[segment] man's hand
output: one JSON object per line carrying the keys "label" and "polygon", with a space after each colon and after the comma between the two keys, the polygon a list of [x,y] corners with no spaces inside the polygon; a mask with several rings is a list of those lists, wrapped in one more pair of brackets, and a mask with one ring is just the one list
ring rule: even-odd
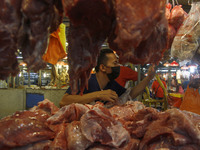
{"label": "man's hand", "polygon": [[150,80],[154,78],[156,71],[155,70],[155,66],[150,66],[148,70],[148,77]]}
{"label": "man's hand", "polygon": [[108,89],[110,90],[106,90],[95,92],[96,95],[98,100],[108,101],[112,102],[116,102],[118,100],[118,96],[115,91]]}

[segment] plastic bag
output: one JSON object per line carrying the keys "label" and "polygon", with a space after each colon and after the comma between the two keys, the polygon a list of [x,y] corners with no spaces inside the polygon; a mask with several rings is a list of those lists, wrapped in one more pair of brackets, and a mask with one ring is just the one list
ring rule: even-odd
{"label": "plastic bag", "polygon": [[66,53],[66,41],[65,30],[65,26],[64,24],[60,24],[59,28],[54,32],[50,35],[50,39],[47,51],[43,56],[43,60],[47,62],[55,65],[58,61],[59,60],[67,56]]}
{"label": "plastic bag", "polygon": [[[200,39],[200,2],[195,2],[197,3],[193,3],[190,11],[188,15],[188,17],[183,23],[179,29],[176,35],[172,44],[171,51],[172,58],[173,57],[177,57],[181,60],[193,60],[195,55],[200,54],[200,49],[199,45]],[[198,61],[200,60],[196,59],[197,62],[200,62]]]}
{"label": "plastic bag", "polygon": [[200,114],[200,95],[198,91],[198,89],[189,88],[189,86],[188,86],[184,96],[183,99],[182,103],[180,107],[181,110],[185,110],[195,113]]}

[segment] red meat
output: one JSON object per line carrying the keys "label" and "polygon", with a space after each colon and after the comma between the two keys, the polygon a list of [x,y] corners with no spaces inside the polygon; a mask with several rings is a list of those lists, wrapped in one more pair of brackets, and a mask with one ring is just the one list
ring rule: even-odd
{"label": "red meat", "polygon": [[92,143],[93,142],[91,142],[82,134],[80,126],[80,121],[74,121],[68,125],[66,129],[66,136],[68,145],[68,149],[71,150],[84,150],[88,148]]}
{"label": "red meat", "polygon": [[171,16],[169,22],[176,30],[181,26],[183,22],[187,17],[187,13],[182,9],[182,5],[176,5],[171,11]]}
{"label": "red meat", "polygon": [[104,145],[112,146],[116,148],[118,148],[122,145],[128,143],[130,139],[130,137],[128,133],[119,121],[114,120],[111,115],[108,109],[104,108],[94,108],[94,109],[89,111],[82,116],[81,119],[81,130],[83,134],[89,141],[94,142],[99,142]]}
{"label": "red meat", "polygon": [[39,111],[35,112],[28,111],[25,111],[21,112],[17,112],[13,115],[0,120],[0,148],[3,144],[3,146],[15,147],[18,146],[22,146],[35,142],[52,139],[54,138],[54,134],[48,127],[45,123],[46,119],[47,119],[49,115]]}
{"label": "red meat", "polygon": [[[80,90],[82,93],[86,86],[87,88],[88,79],[90,75],[91,70],[96,66],[96,60],[102,45],[109,34],[112,25],[113,19],[113,11],[112,0],[73,0],[69,1],[67,0],[63,0],[65,11],[69,18],[71,23],[69,30],[68,37],[69,48],[68,51],[69,71],[71,90],[72,88],[72,94],[76,94]],[[78,85],[80,85],[80,89],[78,89]],[[80,83],[77,82],[80,81]]]}

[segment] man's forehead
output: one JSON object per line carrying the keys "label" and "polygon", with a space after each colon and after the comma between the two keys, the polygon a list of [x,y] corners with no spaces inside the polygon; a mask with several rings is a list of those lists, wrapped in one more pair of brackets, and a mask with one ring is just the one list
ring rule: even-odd
{"label": "man's forehead", "polygon": [[106,54],[106,55],[108,59],[108,61],[113,61],[117,60],[117,58],[115,54],[113,53],[110,53]]}

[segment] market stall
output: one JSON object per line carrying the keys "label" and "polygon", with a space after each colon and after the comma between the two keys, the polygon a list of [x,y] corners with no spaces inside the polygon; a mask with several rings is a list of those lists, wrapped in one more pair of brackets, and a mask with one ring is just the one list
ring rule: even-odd
{"label": "market stall", "polygon": [[[199,88],[200,84],[199,76],[200,54],[199,38],[200,34],[200,1],[159,0],[54,0],[1,0],[0,5],[0,33],[1,37],[0,46],[0,150],[27,150],[31,149],[38,150],[159,150],[163,149],[170,150],[199,150],[200,146],[200,100]],[[130,69],[132,70],[132,80],[137,81],[137,84],[130,84],[126,87],[121,86],[115,79],[121,76],[131,76]],[[153,99],[151,92],[153,77],[158,82]],[[186,85],[185,95],[179,91],[187,77],[191,80]],[[123,64],[130,63],[130,68],[126,67],[126,73],[120,72]],[[163,95],[156,96],[157,91],[162,91]],[[141,95],[145,88],[147,96]],[[168,83],[166,87],[163,80]]]}

